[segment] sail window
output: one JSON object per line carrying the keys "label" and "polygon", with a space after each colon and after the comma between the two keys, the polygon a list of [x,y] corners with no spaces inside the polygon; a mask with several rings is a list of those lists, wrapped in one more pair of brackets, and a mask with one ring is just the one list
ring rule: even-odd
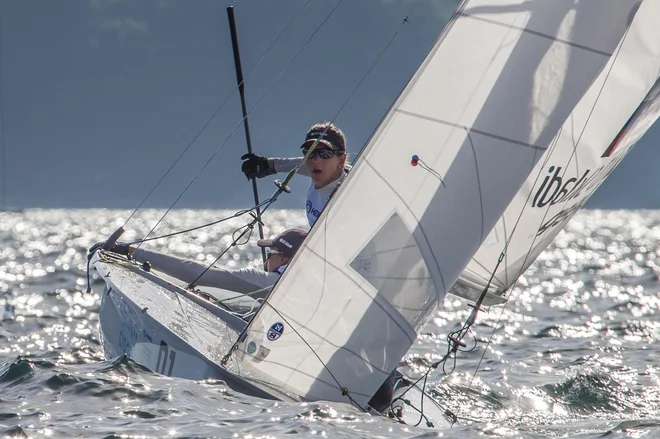
{"label": "sail window", "polygon": [[425,323],[429,312],[434,309],[433,305],[436,300],[437,294],[430,274],[421,252],[413,235],[398,214],[394,213],[367,243],[349,265],[376,289],[379,295],[384,298],[417,330]]}

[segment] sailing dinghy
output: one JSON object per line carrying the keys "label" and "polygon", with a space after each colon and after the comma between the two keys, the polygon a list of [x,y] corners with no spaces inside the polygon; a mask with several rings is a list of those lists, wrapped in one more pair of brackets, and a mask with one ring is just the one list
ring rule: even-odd
{"label": "sailing dinghy", "polygon": [[[471,0],[462,2],[446,28],[361,153],[348,177],[331,199],[288,268],[255,314],[220,306],[207,295],[177,285],[149,268],[101,249],[90,255],[92,265],[106,284],[100,311],[100,328],[107,357],[124,354],[162,374],[192,379],[220,378],[237,391],[254,396],[292,401],[320,400],[345,402],[369,412],[369,401],[399,363],[449,290],[477,301],[476,311],[487,299],[497,303],[515,271],[529,264],[506,264],[506,276],[498,272],[502,243],[511,241],[510,217],[531,192],[543,192],[534,201],[558,207],[580,205],[654,119],[652,86],[657,79],[660,40],[652,26],[659,15],[657,0],[605,0],[576,2],[572,0]],[[544,187],[529,184],[553,166],[584,173],[582,156],[590,157],[589,174],[600,175],[572,193],[552,192],[555,181],[548,177]],[[433,401],[402,375],[391,407],[383,412],[401,421],[410,420],[400,401],[415,399],[406,390],[415,391],[428,408]],[[540,252],[550,236],[561,228],[563,221],[553,221],[532,252]],[[428,426],[447,424],[442,410],[424,414]],[[576,158],[566,152],[570,148],[568,130],[584,131],[582,143],[572,145]],[[492,254],[494,235],[501,248]],[[623,128],[617,146],[608,147]],[[568,182],[573,174],[562,174],[562,182]],[[108,249],[119,236],[113,236],[106,245]],[[608,157],[593,155],[608,149]],[[488,273],[497,275],[491,286]],[[612,98],[604,102],[605,89]]]}

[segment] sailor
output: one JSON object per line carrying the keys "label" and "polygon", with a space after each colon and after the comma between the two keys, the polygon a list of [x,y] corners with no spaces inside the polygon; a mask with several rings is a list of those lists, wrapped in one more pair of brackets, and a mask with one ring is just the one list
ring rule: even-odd
{"label": "sailor", "polygon": [[[218,267],[211,267],[205,272],[207,266],[196,262],[157,252],[134,247],[128,244],[118,243],[113,246],[110,251],[130,257],[140,263],[148,261],[153,269],[181,280],[189,284],[194,282],[196,286],[203,286],[220,288],[233,291],[238,293],[247,294],[256,299],[265,297],[270,289],[277,281],[304,240],[307,234],[304,230],[296,229],[289,229],[270,239],[264,239],[257,241],[257,246],[266,248],[267,256],[265,267],[265,271],[251,267],[239,269],[230,269]],[[90,249],[90,253],[98,248],[97,244]]]}
{"label": "sailor", "polygon": [[[324,122],[312,126],[309,130],[301,147],[303,154],[308,157],[286,158],[269,158],[250,153],[243,155],[241,169],[248,179],[253,178],[262,178],[272,174],[289,172],[300,165],[297,172],[302,175],[309,176],[312,180],[307,194],[306,209],[307,218],[311,228],[315,222],[331,196],[344,179],[351,168],[347,163],[346,139],[344,133],[335,125],[330,122]],[[308,156],[308,151],[318,139],[317,144]]]}

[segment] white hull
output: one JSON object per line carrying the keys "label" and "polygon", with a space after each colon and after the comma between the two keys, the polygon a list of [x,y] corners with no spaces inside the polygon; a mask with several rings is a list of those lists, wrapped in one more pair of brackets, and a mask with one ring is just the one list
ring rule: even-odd
{"label": "white hull", "polygon": [[[247,375],[246,370],[240,368],[240,363],[230,359],[225,368],[220,363],[246,325],[244,320],[157,275],[143,270],[136,264],[117,259],[110,255],[100,257],[97,253],[93,259],[92,265],[106,284],[102,297],[99,315],[101,339],[106,357],[112,359],[125,354],[138,363],[162,375],[194,380],[220,379],[235,391],[256,397],[300,402],[301,398],[255,375]],[[436,428],[449,425],[448,420],[432,399],[416,388],[404,396],[417,406],[425,398],[426,415]],[[401,420],[414,425],[419,419],[418,412],[397,402],[394,407],[402,406]],[[427,427],[424,421],[420,427]]]}
{"label": "white hull", "polygon": [[245,325],[243,320],[155,275],[128,263],[110,263],[95,256],[93,266],[106,283],[99,313],[101,338],[106,358],[114,358],[121,355],[127,355],[137,362],[160,374],[194,380],[217,379],[225,381],[232,389],[249,395],[271,399],[295,400],[280,392],[248,381],[249,377],[242,377],[232,370],[232,361],[225,367],[220,365],[222,357],[227,353]]}

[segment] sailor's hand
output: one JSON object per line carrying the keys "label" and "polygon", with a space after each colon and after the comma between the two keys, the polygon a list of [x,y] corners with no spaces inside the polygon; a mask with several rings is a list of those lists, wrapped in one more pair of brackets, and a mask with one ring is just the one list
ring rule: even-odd
{"label": "sailor's hand", "polygon": [[275,169],[269,162],[268,158],[251,153],[246,153],[240,159],[245,161],[242,164],[241,169],[248,179],[257,178],[262,178],[275,173]]}

